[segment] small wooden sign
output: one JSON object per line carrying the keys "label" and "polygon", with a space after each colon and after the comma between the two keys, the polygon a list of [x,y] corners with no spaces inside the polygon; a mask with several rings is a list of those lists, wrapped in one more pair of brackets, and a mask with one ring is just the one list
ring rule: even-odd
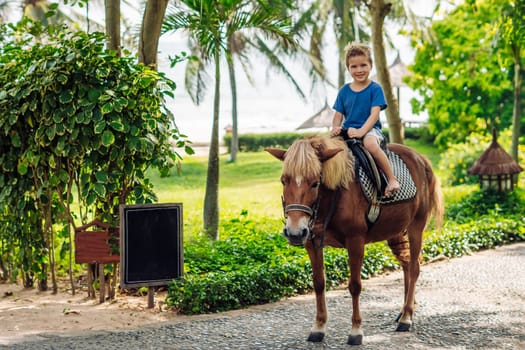
{"label": "small wooden sign", "polygon": [[[75,229],[75,259],[76,263],[99,263],[103,264],[110,263],[120,263],[119,244],[119,236],[118,229],[112,229],[109,224],[96,220]],[[102,228],[103,230],[88,231],[92,227]]]}

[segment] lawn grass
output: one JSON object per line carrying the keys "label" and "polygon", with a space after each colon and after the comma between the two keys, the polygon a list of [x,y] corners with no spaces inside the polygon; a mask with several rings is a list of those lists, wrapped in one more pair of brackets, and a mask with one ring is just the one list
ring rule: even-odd
{"label": "lawn grass", "polygon": [[[263,220],[267,218],[282,218],[281,200],[282,186],[280,182],[282,163],[266,152],[239,152],[237,161],[233,163],[228,161],[229,157],[226,153],[220,156],[219,197],[219,221],[227,220],[240,217],[241,213],[247,213],[248,217],[255,220]],[[207,156],[188,156],[182,160],[178,169],[173,169],[169,177],[160,177],[157,172],[150,171],[148,175],[152,182],[160,203],[183,203],[183,219],[185,236],[190,237],[201,232],[203,223],[202,217],[206,183],[207,165]],[[439,153],[433,146],[411,140],[406,144],[428,157],[436,169],[439,159]]]}
{"label": "lawn grass", "polygon": [[435,171],[438,167],[438,165],[440,158],[440,154],[438,149],[433,145],[428,143],[424,143],[418,140],[406,139],[405,141],[405,145],[414,149],[420,153],[426,156],[431,162]]}
{"label": "lawn grass", "polygon": [[[226,153],[220,156],[219,197],[219,209],[220,221],[238,217],[246,211],[250,219],[269,217],[273,218],[282,216],[281,200],[280,199],[282,188],[280,181],[282,163],[266,152],[238,153],[237,161],[233,163],[228,161],[229,157]],[[189,156],[182,160],[178,171],[173,169],[169,177],[161,177],[155,172],[148,173],[160,203],[182,203],[183,207],[185,232],[189,237],[202,231],[202,217],[206,183],[207,165],[207,156]]]}

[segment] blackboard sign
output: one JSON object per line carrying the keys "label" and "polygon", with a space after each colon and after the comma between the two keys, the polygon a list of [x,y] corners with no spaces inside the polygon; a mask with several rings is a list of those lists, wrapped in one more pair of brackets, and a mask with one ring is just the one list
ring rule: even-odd
{"label": "blackboard sign", "polygon": [[121,280],[121,288],[135,287],[168,285],[171,280],[182,276],[183,270],[182,203],[169,204],[120,205]]}

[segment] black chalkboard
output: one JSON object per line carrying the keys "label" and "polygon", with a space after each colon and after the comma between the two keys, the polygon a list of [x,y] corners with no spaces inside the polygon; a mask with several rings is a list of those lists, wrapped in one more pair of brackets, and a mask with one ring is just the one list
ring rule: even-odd
{"label": "black chalkboard", "polygon": [[126,288],[135,287],[168,285],[171,280],[182,276],[183,269],[182,203],[169,204],[120,205],[121,279],[121,287]]}

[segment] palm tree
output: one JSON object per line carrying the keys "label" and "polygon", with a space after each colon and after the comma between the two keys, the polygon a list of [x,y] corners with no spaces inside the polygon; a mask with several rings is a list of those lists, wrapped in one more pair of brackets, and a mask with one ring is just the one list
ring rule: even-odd
{"label": "palm tree", "polygon": [[158,45],[161,31],[162,24],[168,3],[168,0],[151,0],[147,2],[144,10],[144,14],[141,28],[141,32],[139,44],[139,61],[147,65],[157,68]]}
{"label": "palm tree", "polygon": [[[238,148],[238,122],[236,77],[235,73],[234,58],[238,58],[249,81],[252,81],[249,70],[250,65],[249,58],[249,52],[256,51],[268,60],[269,65],[275,68],[291,82],[298,94],[304,99],[305,94],[280,57],[289,55],[291,49],[295,50],[296,46],[293,42],[292,35],[287,29],[290,23],[288,12],[293,9],[292,1],[276,1],[259,0],[254,3],[240,1],[236,12],[246,11],[251,13],[251,6],[255,6],[266,19],[262,21],[253,15],[249,20],[246,27],[240,27],[232,21],[234,16],[228,21],[227,26],[231,29],[227,38],[228,48],[226,58],[228,68],[232,98],[232,130],[230,162],[234,162],[237,156]],[[261,35],[266,35],[269,31],[273,33],[275,46],[271,46]],[[250,30],[245,30],[251,26]]]}
{"label": "palm tree", "polygon": [[384,90],[386,99],[389,107],[386,111],[390,137],[391,142],[403,144],[404,141],[402,125],[399,113],[398,101],[395,99],[390,76],[386,59],[386,55],[384,41],[384,32],[383,30],[385,17],[392,11],[392,3],[381,0],[371,0],[365,4],[369,9],[371,15],[372,25],[372,43],[377,74],[377,76]]}
{"label": "palm tree", "polygon": [[342,86],[345,82],[345,78],[346,68],[344,56],[344,49],[347,44],[360,38],[368,39],[368,34],[359,26],[358,19],[361,19],[361,23],[365,24],[367,20],[362,15],[359,11],[359,7],[353,1],[343,0],[313,0],[306,9],[302,11],[299,18],[296,22],[294,29],[300,36],[308,36],[311,40],[301,49],[309,58],[308,64],[313,84],[317,83],[320,80],[332,85],[327,78],[327,74],[322,55],[325,38],[328,34],[327,29],[332,28],[335,35],[339,59],[337,82],[337,86]]}
{"label": "palm tree", "polygon": [[[226,18],[224,23],[225,57],[228,68],[232,101],[232,132],[230,161],[235,161],[238,148],[238,124],[237,101],[236,72],[236,62],[240,64],[250,83],[254,82],[249,72],[251,71],[250,52],[257,52],[268,61],[269,65],[275,68],[287,78],[301,97],[305,99],[305,95],[301,88],[281,59],[282,55],[287,57],[294,46],[289,46],[292,42],[291,34],[284,31],[289,24],[289,13],[293,8],[291,0],[279,1],[257,0],[253,1],[237,0],[223,3],[231,14]],[[194,103],[200,104],[207,88],[205,83],[207,63],[209,59],[201,54],[198,42],[190,38],[190,50],[196,59],[188,62],[186,69],[185,86]],[[238,14],[245,13],[243,23],[239,22]],[[168,31],[170,26],[168,17],[164,27]],[[273,40],[268,41],[267,34],[272,33]]]}
{"label": "palm tree", "polygon": [[[368,8],[371,19],[372,43],[377,76],[384,90],[388,106],[386,113],[389,129],[390,142],[404,144],[404,137],[403,126],[400,118],[398,101],[395,97],[391,83],[391,79],[386,59],[385,40],[388,36],[384,29],[385,18],[389,16],[394,20],[405,22],[408,20],[413,30],[425,34],[420,27],[422,24],[419,18],[416,17],[406,1],[364,0],[355,0],[356,4],[363,4]],[[440,0],[436,0],[434,12],[439,9]]]}
{"label": "palm tree", "polygon": [[[205,230],[212,239],[218,239],[218,220],[219,144],[218,128],[219,120],[220,94],[220,59],[224,56],[232,67],[232,55],[229,49],[234,42],[231,38],[247,37],[244,32],[250,33],[252,37],[259,39],[258,35],[264,35],[270,39],[281,43],[281,47],[287,47],[295,44],[291,37],[290,31],[291,27],[288,19],[278,17],[275,12],[267,10],[263,2],[251,2],[243,0],[226,0],[222,1],[208,0],[181,0],[181,6],[172,6],[166,16],[163,27],[164,32],[187,31],[190,36],[192,51],[199,58],[190,62],[187,68],[187,86],[194,101],[199,102],[203,92],[203,66],[212,60],[215,70],[215,85],[211,140],[208,161],[208,167],[203,217]],[[197,79],[192,79],[193,84],[188,84],[188,74],[192,74]]]}

